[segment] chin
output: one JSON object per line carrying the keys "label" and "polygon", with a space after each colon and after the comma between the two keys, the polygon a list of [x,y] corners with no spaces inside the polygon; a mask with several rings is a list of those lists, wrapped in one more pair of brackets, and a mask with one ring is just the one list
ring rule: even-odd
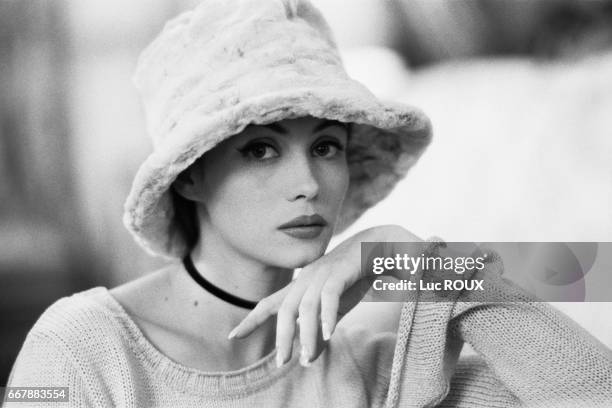
{"label": "chin", "polygon": [[324,255],[327,244],[319,240],[310,243],[298,244],[293,245],[289,248],[280,251],[279,253],[282,253],[282,259],[278,260],[283,267],[295,269],[303,267],[313,262]]}

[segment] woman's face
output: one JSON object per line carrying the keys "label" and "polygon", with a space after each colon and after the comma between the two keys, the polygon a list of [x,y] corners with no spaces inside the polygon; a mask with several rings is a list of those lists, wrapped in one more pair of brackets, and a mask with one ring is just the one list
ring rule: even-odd
{"label": "woman's face", "polygon": [[[323,255],[332,236],[335,223],[349,185],[349,173],[346,159],[347,127],[343,123],[309,117],[285,120],[269,125],[251,125],[239,134],[227,139],[205,154],[192,171],[194,194],[191,198],[197,202],[203,229],[202,240],[214,233],[232,248],[244,255],[273,266],[288,268],[302,267]],[[280,227],[300,216],[311,216],[315,214],[323,218],[325,225],[317,227],[285,229]]]}

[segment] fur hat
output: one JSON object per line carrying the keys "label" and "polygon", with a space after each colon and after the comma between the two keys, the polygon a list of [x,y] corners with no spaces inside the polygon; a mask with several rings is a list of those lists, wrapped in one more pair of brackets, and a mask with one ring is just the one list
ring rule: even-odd
{"label": "fur hat", "polygon": [[287,119],[308,116],[352,123],[352,136],[346,151],[350,174],[349,187],[334,234],[342,232],[364,212],[387,196],[418,158],[430,141],[432,128],[426,116],[414,108],[397,103],[379,101],[369,90],[346,74],[330,30],[319,11],[306,0],[204,0],[199,6],[167,22],[162,32],[140,55],[133,81],[142,99],[148,131],[153,140],[154,150],[138,170],[125,205],[124,223],[139,244],[152,254],[170,258],[182,257],[187,246],[177,227],[169,188],[177,176],[203,154],[225,139],[239,133],[250,124],[267,124]]}

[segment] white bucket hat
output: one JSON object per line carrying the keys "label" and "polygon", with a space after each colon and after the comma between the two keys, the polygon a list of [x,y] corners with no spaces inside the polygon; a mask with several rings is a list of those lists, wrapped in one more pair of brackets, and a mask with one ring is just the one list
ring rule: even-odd
{"label": "white bucket hat", "polygon": [[187,245],[178,229],[169,188],[179,174],[221,141],[241,132],[248,124],[266,124],[292,118],[308,116],[352,123],[352,132],[347,151],[350,175],[350,184],[334,234],[342,232],[369,208],[385,198],[416,161],[432,138],[429,119],[417,109],[393,102],[382,102],[361,84],[346,74],[330,30],[319,11],[307,1],[275,0],[205,0],[197,7],[167,22],[161,34],[144,50],[139,58],[133,81],[142,98],[148,131],[153,140],[154,150],[138,170],[125,205],[124,223],[139,244],[151,254],[169,258],[181,258]]}

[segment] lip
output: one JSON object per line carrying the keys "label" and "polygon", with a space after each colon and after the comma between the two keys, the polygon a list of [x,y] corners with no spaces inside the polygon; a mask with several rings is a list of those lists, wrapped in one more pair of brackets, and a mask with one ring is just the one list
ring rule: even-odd
{"label": "lip", "polygon": [[318,214],[314,214],[312,215],[304,215],[297,217],[290,221],[277,228],[281,229],[285,229],[289,228],[294,229],[304,227],[324,227],[327,225],[327,221],[323,217]]}
{"label": "lip", "polygon": [[315,238],[320,235],[324,228],[324,226],[316,225],[310,226],[293,227],[283,228],[279,229],[285,233],[295,238],[306,239],[310,239]]}
{"label": "lip", "polygon": [[320,235],[327,224],[327,221],[321,216],[317,214],[311,215],[304,215],[296,218],[280,226],[278,229],[290,236],[301,239],[310,239],[315,238]]}

